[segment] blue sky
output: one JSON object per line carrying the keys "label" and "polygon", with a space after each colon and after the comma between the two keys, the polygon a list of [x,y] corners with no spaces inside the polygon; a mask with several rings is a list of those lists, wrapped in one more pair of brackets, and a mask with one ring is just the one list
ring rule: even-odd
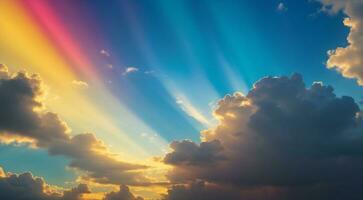
{"label": "blue sky", "polygon": [[[315,2],[301,1],[283,1],[287,11],[278,11],[277,6],[280,1],[210,1],[182,1],[178,2],[166,1],[139,1],[133,2],[116,3],[116,5],[95,5],[94,12],[98,9],[100,24],[104,25],[106,37],[111,45],[110,52],[121,60],[123,66],[134,66],[143,71],[153,71],[153,76],[141,76],[137,74],[132,74],[114,85],[115,89],[120,92],[119,96],[133,111],[156,129],[161,135],[169,140],[177,138],[186,138],[197,140],[199,136],[198,132],[202,127],[185,117],[183,113],[178,108],[160,79],[172,82],[182,94],[186,94],[189,100],[207,115],[211,113],[210,103],[223,96],[239,90],[246,92],[256,81],[265,76],[289,75],[295,72],[302,74],[308,86],[314,81],[321,81],[333,85],[339,95],[347,95],[360,98],[359,93],[363,90],[352,80],[346,79],[333,70],[326,69],[327,51],[338,46],[345,46],[348,30],[342,23],[343,14],[329,16],[320,12],[320,4]],[[126,99],[121,94],[128,90]],[[168,124],[163,123],[168,118]]]}

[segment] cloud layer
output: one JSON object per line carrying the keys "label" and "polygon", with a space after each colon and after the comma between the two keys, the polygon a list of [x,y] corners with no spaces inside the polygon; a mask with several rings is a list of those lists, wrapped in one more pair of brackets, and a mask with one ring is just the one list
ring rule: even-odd
{"label": "cloud layer", "polygon": [[[363,199],[359,184],[363,177],[361,170],[363,166],[363,113],[353,98],[346,96],[338,97],[331,86],[326,86],[318,82],[306,87],[300,75],[295,74],[290,77],[266,77],[257,82],[247,95],[239,93],[227,95],[218,102],[214,115],[220,122],[216,127],[201,132],[202,142],[198,143],[187,140],[171,142],[170,146],[172,151],[163,157],[163,163],[173,166],[167,175],[171,185],[163,200],[212,200],[216,199],[247,200],[300,200]],[[25,73],[10,74],[4,65],[0,65],[0,142],[16,141],[21,142],[29,142],[36,147],[47,149],[50,155],[61,155],[70,158],[70,166],[85,172],[83,179],[105,184],[147,185],[149,180],[139,172],[147,167],[121,161],[107,149],[103,142],[99,140],[91,133],[85,133],[72,136],[65,122],[60,119],[56,113],[48,112],[42,103],[43,89],[41,80],[38,76]],[[40,178],[35,178],[29,172],[20,175],[6,174],[0,169],[0,197],[17,200],[50,199],[61,199],[65,200],[82,199],[82,195],[90,192],[86,184],[61,193],[54,191]],[[103,200],[143,200],[131,193],[127,186],[121,185],[119,191],[106,194]]]}
{"label": "cloud layer", "polygon": [[344,25],[350,28],[349,34],[347,38],[348,46],[344,47],[339,47],[333,50],[328,51],[329,57],[327,64],[327,68],[334,68],[340,72],[344,76],[350,78],[355,78],[361,86],[363,83],[363,19],[363,1],[359,0],[320,0],[323,4],[323,11],[330,13],[336,13],[340,11],[344,12],[347,16],[344,20]]}
{"label": "cloud layer", "polygon": [[363,165],[363,125],[362,114],[356,102],[350,96],[336,97],[331,86],[325,86],[320,83],[314,83],[311,87],[306,88],[300,75],[296,74],[290,77],[266,77],[257,82],[252,90],[245,96],[239,93],[228,95],[219,102],[214,114],[221,121],[217,127],[202,132],[203,142],[199,144],[188,141],[174,142],[170,145],[173,151],[165,156],[164,162],[174,167],[167,177],[174,183],[188,185],[181,188],[172,188],[167,199],[179,199],[173,194],[186,195],[191,192],[191,184],[198,180],[207,183],[208,187],[202,186],[208,191],[209,184],[222,189],[215,189],[207,199],[217,196],[217,190],[226,195],[225,188],[229,188],[234,196],[238,193],[238,198],[228,198],[231,199],[285,199],[363,199],[363,194],[358,186],[363,176],[361,172]]}
{"label": "cloud layer", "polygon": [[145,168],[145,166],[123,162],[116,158],[107,148],[104,143],[96,138],[94,134],[86,133],[71,136],[70,131],[65,122],[60,119],[56,113],[46,111],[42,103],[43,93],[42,83],[40,77],[36,75],[29,75],[25,72],[21,72],[11,75],[5,65],[0,65],[0,142],[4,142],[15,141],[19,142],[30,141],[34,146],[47,149],[51,155],[60,155],[67,156],[71,161],[70,166],[77,169],[82,170],[86,175],[82,178],[101,183],[124,184],[142,184],[148,181],[145,177],[135,170],[140,170]]}
{"label": "cloud layer", "polygon": [[[92,199],[92,193],[89,188],[87,184],[80,184],[77,186],[68,190],[63,190],[63,191],[58,188],[47,184],[43,178],[34,176],[29,172],[23,173],[18,175],[11,173],[5,173],[3,169],[0,166],[0,199],[9,200],[88,200]],[[132,194],[127,186],[121,185],[119,191],[106,193],[104,195],[103,200],[144,200],[140,197],[136,197]],[[85,194],[91,194],[90,197],[85,196]]]}

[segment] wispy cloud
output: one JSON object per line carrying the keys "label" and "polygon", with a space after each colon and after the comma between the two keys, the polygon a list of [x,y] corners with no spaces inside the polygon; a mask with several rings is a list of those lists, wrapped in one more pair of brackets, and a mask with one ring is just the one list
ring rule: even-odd
{"label": "wispy cloud", "polygon": [[125,76],[126,75],[131,73],[135,73],[135,72],[139,71],[139,69],[135,67],[127,67],[123,73],[121,74]]}
{"label": "wispy cloud", "polygon": [[196,120],[201,123],[207,126],[210,126],[211,124],[209,120],[194,106],[192,105],[188,99],[181,95],[176,98],[176,102],[184,112],[188,114],[188,115]]}
{"label": "wispy cloud", "polygon": [[73,80],[72,83],[74,85],[77,87],[85,89],[89,87],[88,83],[80,80]]}
{"label": "wispy cloud", "polygon": [[147,71],[143,72],[146,74],[154,74],[156,72],[153,70],[149,70]]}
{"label": "wispy cloud", "polygon": [[110,57],[110,53],[104,49],[102,49],[101,51],[100,49],[100,54],[101,54],[107,57]]}

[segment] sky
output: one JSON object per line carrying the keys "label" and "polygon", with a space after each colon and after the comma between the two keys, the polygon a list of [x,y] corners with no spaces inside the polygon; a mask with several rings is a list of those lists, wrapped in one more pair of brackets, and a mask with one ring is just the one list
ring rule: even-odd
{"label": "sky", "polygon": [[[41,176],[41,199],[103,199],[107,200],[166,199],[200,200],[217,198],[240,199],[298,199],[300,192],[316,195],[304,198],[330,198],[323,192],[336,191],[347,199],[360,199],[363,195],[354,188],[357,183],[352,174],[362,166],[363,152],[360,145],[363,140],[362,104],[363,100],[363,0],[302,0],[265,1],[259,0],[114,0],[110,1],[94,0],[0,0],[0,112],[0,184],[0,197],[32,200],[33,196],[26,197],[6,196],[5,191],[27,191],[27,186],[13,190],[7,180],[13,178],[34,180]],[[336,189],[336,182],[342,183],[348,189],[341,191]],[[303,189],[291,189],[291,185],[304,185]],[[330,174],[320,173],[328,165]],[[349,167],[351,173],[345,172],[344,167]],[[262,167],[271,164],[271,170]],[[220,194],[227,193],[232,196],[225,197]],[[306,170],[296,167],[306,165]],[[202,193],[193,194],[201,188]]]}

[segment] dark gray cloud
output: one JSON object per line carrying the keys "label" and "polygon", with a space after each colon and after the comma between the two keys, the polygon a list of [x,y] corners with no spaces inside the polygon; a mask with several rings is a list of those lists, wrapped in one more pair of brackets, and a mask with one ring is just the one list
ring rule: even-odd
{"label": "dark gray cloud", "polygon": [[83,200],[82,195],[87,193],[91,193],[90,188],[89,190],[88,185],[84,184],[79,184],[77,187],[73,188],[70,190],[63,192],[63,198],[62,196],[61,200]]}
{"label": "dark gray cloud", "polygon": [[167,154],[164,159],[165,163],[173,165],[201,165],[206,164],[210,165],[219,160],[223,159],[223,157],[220,153],[223,148],[218,140],[216,140],[209,142],[203,142],[199,144],[199,145],[191,141],[187,140],[181,141],[175,141],[170,144],[171,149],[173,149],[174,154]]}
{"label": "dark gray cloud", "polygon": [[19,175],[12,174],[6,177],[0,177],[0,199],[9,200],[48,200],[59,197],[58,195],[53,193],[48,194],[45,192],[46,186],[43,179],[34,177],[29,173],[25,173],[18,176]]}
{"label": "dark gray cloud", "polygon": [[[172,144],[178,144],[178,148],[172,147],[173,151],[165,156],[164,162],[174,166],[168,175],[169,179],[175,183],[187,183],[191,181],[202,180],[220,186],[230,186],[241,192],[240,197],[234,199],[241,199],[249,188],[254,188],[260,196],[268,188],[268,193],[273,193],[276,199],[363,199],[363,194],[358,186],[363,177],[361,170],[363,166],[363,123],[360,109],[353,98],[345,96],[339,97],[335,95],[332,87],[319,83],[315,83],[307,89],[300,75],[296,74],[290,77],[266,77],[257,82],[249,93],[245,96],[239,93],[228,95],[219,102],[214,114],[221,121],[217,127],[202,132],[203,146],[212,146],[216,141],[220,142],[221,148],[204,148],[201,155],[200,145],[181,142]],[[252,195],[246,199],[266,199],[265,197],[259,198]],[[194,162],[200,156],[204,162]]]}
{"label": "dark gray cloud", "polygon": [[83,178],[102,183],[125,184],[143,184],[148,181],[141,173],[134,170],[145,169],[145,166],[123,162],[118,159],[110,152],[103,142],[96,138],[94,134],[88,133],[79,134],[74,136],[70,136],[70,130],[65,122],[60,119],[56,113],[46,111],[42,102],[43,89],[42,82],[39,76],[35,75],[29,75],[25,72],[20,72],[16,74],[10,74],[6,66],[0,64],[0,142],[5,142],[9,140],[14,140],[20,142],[30,140],[35,147],[46,148],[51,155],[60,155],[67,156],[70,160],[70,166],[85,171]]}
{"label": "dark gray cloud", "polygon": [[104,200],[143,200],[143,198],[141,197],[136,197],[130,192],[129,188],[125,185],[121,185],[120,188],[120,190],[116,192],[111,192],[106,194],[104,198]]}
{"label": "dark gray cloud", "polygon": [[[38,177],[34,177],[31,173],[27,172],[19,175],[10,173],[5,174],[4,172],[0,177],[0,199],[5,200],[82,200],[82,194],[91,193],[87,185],[81,184],[76,187],[66,191],[62,192],[56,190],[46,183],[43,178]],[[3,171],[1,167],[1,171]]]}
{"label": "dark gray cloud", "polygon": [[240,197],[239,192],[226,188],[219,187],[215,185],[207,185],[205,182],[201,181],[196,181],[185,185],[175,185],[170,188],[167,193],[162,199],[163,200],[210,200],[233,199],[237,199]]}
{"label": "dark gray cloud", "polygon": [[43,88],[39,76],[35,75],[30,76],[24,72],[20,72],[12,76],[7,72],[7,68],[3,65],[0,66],[2,73],[0,77],[0,104],[1,108],[0,119],[0,129],[3,134],[15,134],[22,137],[36,138],[36,144],[39,146],[43,146],[54,140],[60,139],[61,140],[69,139],[67,126],[61,121],[55,113],[47,112],[35,112],[34,109],[42,109],[43,105],[39,98],[43,95]]}

